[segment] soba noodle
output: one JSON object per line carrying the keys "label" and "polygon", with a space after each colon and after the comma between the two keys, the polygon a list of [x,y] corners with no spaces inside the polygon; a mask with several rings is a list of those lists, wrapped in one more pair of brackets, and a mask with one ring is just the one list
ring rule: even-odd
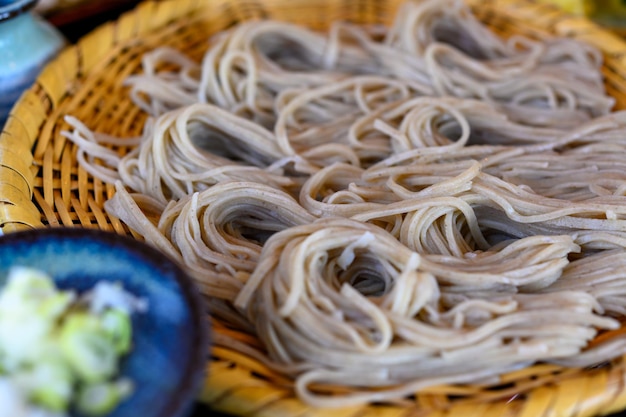
{"label": "soba noodle", "polygon": [[214,37],[200,64],[169,48],[158,48],[144,57],[143,72],[126,80],[133,102],[151,115],[140,139],[120,140],[95,132],[68,115],[66,136],[78,146],[78,161],[91,175],[116,186],[116,195],[105,204],[105,211],[188,268],[212,306],[212,314],[229,329],[248,334],[248,340],[217,333],[215,342],[243,352],[290,378],[299,397],[310,405],[332,407],[402,399],[428,386],[496,381],[502,373],[540,363],[580,367],[594,365],[626,353],[626,341],[618,337],[590,345],[600,332],[619,328],[626,307],[626,112],[611,112],[613,101],[603,89],[600,52],[573,39],[514,37],[502,40],[485,26],[458,0],[407,1],[388,30],[337,22],[325,33],[271,20],[242,23]]}

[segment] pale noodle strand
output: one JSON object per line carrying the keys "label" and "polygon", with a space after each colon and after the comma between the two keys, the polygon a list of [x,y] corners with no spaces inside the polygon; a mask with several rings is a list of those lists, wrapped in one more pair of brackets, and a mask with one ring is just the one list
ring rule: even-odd
{"label": "pale noodle strand", "polygon": [[[197,79],[200,68],[199,65],[178,51],[168,47],[162,47],[145,54],[142,58],[142,64],[143,74],[130,76],[125,80],[124,84],[130,87],[130,95],[134,103],[149,114],[156,117],[170,110],[195,103],[196,101],[194,92],[200,88]],[[169,68],[167,72],[159,70],[160,66],[172,67],[177,69]]]}
{"label": "pale noodle strand", "polygon": [[[279,173],[268,172],[264,168],[282,156],[275,144],[274,136],[263,128],[245,119],[240,118],[212,105],[197,104],[165,114],[155,121],[153,131],[146,137],[137,154],[130,154],[120,162],[120,173],[124,182],[131,184],[138,191],[152,196],[161,201],[166,202],[171,198],[177,199],[225,180],[244,180],[252,177],[277,187],[290,186],[293,182]],[[239,162],[228,159],[241,150],[238,156]],[[224,156],[210,152],[227,152]]]}
{"label": "pale noodle strand", "polygon": [[210,269],[225,270],[234,276],[242,272],[250,273],[254,269],[263,244],[270,234],[293,226],[310,223],[316,219],[299,206],[293,198],[281,191],[266,185],[250,182],[222,182],[204,191],[196,193],[168,206],[161,215],[158,228],[180,251],[186,264],[197,265],[197,269]]}
{"label": "pale noodle strand", "polygon": [[[619,324],[592,312],[598,305],[592,296],[583,292],[558,292],[549,302],[536,295],[513,296],[514,304],[501,315],[489,307],[486,315],[492,319],[471,327],[446,324],[439,317],[441,313],[438,301],[442,287],[440,264],[435,264],[411,251],[381,229],[364,223],[342,219],[326,219],[313,224],[290,228],[271,237],[264,248],[258,266],[235,301],[235,305],[245,310],[274,359],[283,363],[316,363],[321,367],[296,377],[300,394],[316,405],[330,406],[352,404],[393,398],[401,392],[406,396],[415,385],[427,386],[439,383],[444,379],[449,383],[461,382],[481,369],[511,369],[530,360],[559,358],[580,352],[595,334],[595,328],[615,329]],[[308,391],[308,384],[352,385],[357,393],[343,395],[336,393],[326,396]],[[475,348],[487,353],[471,361],[465,359]],[[500,254],[508,260],[517,258],[517,251],[512,248],[509,254]],[[368,391],[367,387],[390,387],[384,390]],[[354,378],[366,369],[368,377]],[[494,301],[501,304],[500,296],[493,294]],[[457,317],[463,314],[463,308],[456,308]],[[551,333],[562,326],[562,334]],[[470,309],[475,310],[482,306],[474,303]]]}
{"label": "pale noodle strand", "polygon": [[340,407],[374,402],[407,403],[418,390],[440,384],[478,384],[497,387],[501,374],[538,364],[591,367],[626,353],[626,343],[619,328],[626,309],[626,166],[620,159],[626,152],[626,112],[610,112],[613,101],[603,89],[600,52],[573,39],[512,37],[504,40],[492,32],[459,0],[424,0],[405,3],[389,29],[335,21],[326,33],[272,20],[243,22],[211,38],[201,64],[170,48],[158,48],[143,57],[142,72],[127,79],[131,100],[150,115],[140,138],[117,139],[94,132],[72,116],[66,119],[70,129],[61,133],[75,145],[80,166],[97,179],[115,185],[116,194],[105,203],[105,211],[189,270],[204,295],[219,326],[213,342],[244,354],[277,372],[304,402],[313,406]]}
{"label": "pale noodle strand", "polygon": [[428,71],[439,94],[480,98],[487,101],[498,101],[531,106],[546,106],[551,109],[562,108],[573,110],[580,108],[595,116],[608,113],[614,102],[605,95],[598,69],[601,63],[601,56],[597,51],[574,40],[566,39],[536,41],[518,36],[506,43],[484,27],[460,0],[446,0],[438,2],[406,3],[388,34],[385,44],[408,53],[424,57]]}

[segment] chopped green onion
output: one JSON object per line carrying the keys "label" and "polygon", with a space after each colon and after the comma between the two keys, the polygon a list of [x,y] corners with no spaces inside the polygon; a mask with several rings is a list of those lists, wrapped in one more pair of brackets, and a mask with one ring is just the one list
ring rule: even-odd
{"label": "chopped green onion", "polygon": [[98,416],[106,414],[110,412],[118,405],[120,401],[128,396],[133,391],[132,383],[127,379],[122,379],[112,382],[100,382],[83,386],[79,391],[76,406],[78,411],[89,416]]}
{"label": "chopped green onion", "polygon": [[131,347],[132,331],[132,325],[129,315],[124,311],[117,309],[111,309],[105,311],[102,315],[101,321],[103,329],[112,341],[118,354],[124,354],[129,352]]}
{"label": "chopped green onion", "polygon": [[91,383],[111,377],[115,374],[117,365],[117,356],[114,343],[102,327],[100,319],[85,313],[75,313],[67,318],[63,324],[60,334],[60,346],[68,362],[81,379]]}

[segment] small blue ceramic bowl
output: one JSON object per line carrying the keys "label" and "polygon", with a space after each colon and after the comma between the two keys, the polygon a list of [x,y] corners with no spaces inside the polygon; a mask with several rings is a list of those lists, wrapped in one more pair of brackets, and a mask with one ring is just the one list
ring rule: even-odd
{"label": "small blue ceramic bowl", "polygon": [[0,131],[4,124],[12,107],[24,90],[31,86],[42,69],[65,45],[66,41],[58,30],[48,22],[30,10],[38,0],[0,0],[0,56],[2,60],[0,66]]}
{"label": "small blue ceramic bowl", "polygon": [[107,417],[181,417],[189,414],[203,379],[208,351],[208,319],[200,294],[190,277],[175,263],[152,247],[131,238],[97,230],[74,228],[49,228],[10,234],[0,237],[0,287],[5,283],[9,269],[13,266],[26,266],[40,269],[52,276],[59,288],[76,290],[80,292],[90,289],[100,280],[121,281],[127,291],[148,300],[148,312],[133,314],[133,350],[121,363],[121,374],[134,380],[135,392]]}

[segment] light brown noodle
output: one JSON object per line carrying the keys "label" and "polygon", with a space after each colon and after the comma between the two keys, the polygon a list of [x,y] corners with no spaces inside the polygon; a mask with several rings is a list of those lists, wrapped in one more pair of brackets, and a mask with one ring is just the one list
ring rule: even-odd
{"label": "light brown noodle", "polygon": [[[390,29],[334,23],[326,34],[277,21],[245,22],[213,38],[201,64],[165,47],[144,56],[144,73],[127,79],[133,101],[152,116],[140,140],[124,142],[93,132],[76,119],[66,118],[72,129],[63,134],[79,146],[79,162],[93,176],[116,185],[117,194],[104,205],[107,212],[187,267],[212,305],[212,314],[232,329],[253,335],[262,347],[220,333],[214,342],[240,351],[293,378],[295,391],[307,404],[330,407],[399,400],[432,385],[496,381],[505,372],[544,362],[576,367],[596,364],[626,353],[626,342],[618,337],[589,347],[599,332],[618,328],[626,309],[626,143],[626,113],[610,111],[613,101],[603,90],[600,52],[571,39],[499,38],[476,19],[465,5],[457,0],[406,2]],[[119,146],[135,146],[122,157]]]}

